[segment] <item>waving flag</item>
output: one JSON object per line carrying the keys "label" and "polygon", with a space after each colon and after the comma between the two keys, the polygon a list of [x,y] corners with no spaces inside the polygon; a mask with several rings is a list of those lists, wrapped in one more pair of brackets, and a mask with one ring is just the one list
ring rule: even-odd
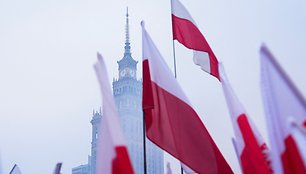
{"label": "waving flag", "polygon": [[234,130],[236,150],[238,154],[241,166],[243,173],[248,174],[271,174],[272,171],[269,165],[268,156],[267,152],[268,152],[267,146],[262,137],[251,120],[247,115],[245,110],[233,91],[231,86],[228,80],[227,80],[225,72],[221,63],[220,62],[219,67],[220,77],[222,85],[225,98],[229,109],[232,122]]}
{"label": "waving flag", "polygon": [[132,166],[124,140],[122,130],[120,126],[119,117],[116,109],[109,82],[106,67],[102,56],[98,53],[98,62],[94,66],[98,80],[100,85],[100,89],[102,93],[103,103],[103,116],[101,121],[102,123],[98,131],[97,156],[97,174],[134,174]]}
{"label": "waving flag", "polygon": [[304,151],[306,146],[305,141],[303,146],[299,146],[295,138],[294,133],[296,128],[294,127],[293,122],[304,130],[306,129],[306,101],[282,69],[266,46],[262,46],[260,51],[261,59],[261,80],[262,96],[263,98],[270,141],[272,156],[272,163],[274,172],[278,174],[284,173],[285,174],[306,174],[306,162],[303,157],[301,152]]}
{"label": "waving flag", "polygon": [[172,21],[173,39],[179,42],[189,49],[193,50],[193,59],[195,64],[201,66],[201,69],[205,71],[219,79],[218,65],[218,61],[215,55],[210,47],[208,43],[198,28],[196,24],[189,13],[179,0],[171,0],[172,12]]}
{"label": "waving flag", "polygon": [[155,45],[146,31],[142,21],[142,36],[143,58],[143,109],[145,116],[146,135],[150,140],[169,153],[196,172],[210,174],[226,174],[233,173],[200,119],[174,77]]}

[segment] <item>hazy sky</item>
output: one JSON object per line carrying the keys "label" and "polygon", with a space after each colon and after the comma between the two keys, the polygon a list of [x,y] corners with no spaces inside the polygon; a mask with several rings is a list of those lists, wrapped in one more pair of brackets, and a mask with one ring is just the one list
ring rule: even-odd
{"label": "hazy sky", "polygon": [[[123,57],[125,33],[125,9],[129,5],[132,54],[134,58],[140,62],[138,66],[138,77],[141,73],[141,32],[140,21],[145,20],[146,28],[171,68],[173,56],[170,11],[170,0],[113,0],[109,1],[97,0],[0,0],[0,150],[4,174],[8,172],[16,162],[24,174],[51,173],[57,162],[63,161],[63,173],[67,174],[71,173],[71,168],[87,162],[87,156],[90,152],[91,130],[90,121],[93,109],[99,109],[101,101],[97,81],[92,67],[96,59],[96,51],[101,52],[105,58],[111,79],[118,76],[116,61]],[[267,138],[259,85],[259,47],[264,41],[305,97],[306,95],[306,1],[300,0],[263,0],[253,1],[233,0],[181,0],[193,17],[198,26],[210,44],[216,55],[223,63],[233,87],[248,113],[267,140]],[[228,111],[219,82],[195,66],[192,61],[192,52],[175,43],[177,62],[178,80],[223,154],[236,174],[241,172],[231,143],[232,129]]]}

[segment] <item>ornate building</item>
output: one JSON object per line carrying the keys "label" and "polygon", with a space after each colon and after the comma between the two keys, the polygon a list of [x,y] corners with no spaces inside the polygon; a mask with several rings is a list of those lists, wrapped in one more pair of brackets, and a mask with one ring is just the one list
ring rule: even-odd
{"label": "ornate building", "polygon": [[88,156],[88,163],[83,165],[82,165],[72,168],[72,174],[95,174],[96,168],[96,150],[97,146],[98,130],[101,120],[102,117],[101,108],[100,111],[96,111],[94,110],[92,115],[92,119],[90,122],[92,125],[92,132],[91,151],[91,156]]}
{"label": "ornate building", "polygon": [[[142,100],[142,81],[137,78],[137,61],[134,60],[131,55],[131,48],[129,38],[129,16],[127,11],[126,18],[126,31],[125,40],[124,55],[121,60],[117,61],[118,65],[119,77],[113,80],[113,94],[120,118],[121,124],[127,145],[129,154],[136,174],[144,174],[144,170],[143,137],[143,123]],[[146,144],[147,174],[164,174],[164,167],[163,152],[146,138]],[[91,119],[92,129],[91,157],[90,162],[90,174],[95,174],[96,164],[96,153],[97,131],[100,124],[101,116],[101,112],[95,112],[94,110],[92,121]],[[80,166],[73,169],[80,170]]]}
{"label": "ornate building", "polygon": [[[113,81],[113,93],[119,114],[123,130],[128,147],[129,152],[136,174],[144,174],[143,155],[143,123],[142,100],[142,80],[137,79],[136,75],[137,71],[137,64],[138,62],[133,59],[131,55],[131,50],[129,38],[129,16],[127,11],[126,18],[126,34],[124,51],[124,55],[121,60],[117,61],[118,65],[119,77]],[[147,139],[146,141],[147,171],[148,174],[162,174],[164,169],[163,168],[163,152]]]}
{"label": "ornate building", "polygon": [[99,112],[97,112],[93,111],[93,116],[91,121],[92,127],[92,135],[91,150],[90,167],[90,174],[95,174],[96,172],[96,152],[97,146],[98,130],[101,120],[101,108]]}

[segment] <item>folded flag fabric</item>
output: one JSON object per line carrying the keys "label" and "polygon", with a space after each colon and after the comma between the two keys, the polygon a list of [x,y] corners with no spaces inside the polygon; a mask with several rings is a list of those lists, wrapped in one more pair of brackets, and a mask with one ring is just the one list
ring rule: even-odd
{"label": "folded flag fabric", "polygon": [[233,173],[231,169],[227,163],[216,145],[202,122],[190,103],[159,52],[152,40],[144,28],[144,24],[142,21],[142,37],[143,59],[143,109],[145,116],[146,136],[154,143],[172,155],[197,173],[216,174],[224,174]]}

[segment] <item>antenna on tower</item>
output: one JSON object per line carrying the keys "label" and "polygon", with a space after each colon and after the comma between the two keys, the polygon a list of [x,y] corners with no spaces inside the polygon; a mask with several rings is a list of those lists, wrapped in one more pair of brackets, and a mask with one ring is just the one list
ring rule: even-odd
{"label": "antenna on tower", "polygon": [[128,11],[128,7],[126,7],[126,43],[129,43],[129,17],[128,19],[129,16]]}
{"label": "antenna on tower", "polygon": [[126,33],[125,38],[125,54],[130,54],[130,44],[129,37],[130,39],[129,32],[129,18],[128,7],[126,7],[126,24],[125,28],[126,32],[125,35]]}

